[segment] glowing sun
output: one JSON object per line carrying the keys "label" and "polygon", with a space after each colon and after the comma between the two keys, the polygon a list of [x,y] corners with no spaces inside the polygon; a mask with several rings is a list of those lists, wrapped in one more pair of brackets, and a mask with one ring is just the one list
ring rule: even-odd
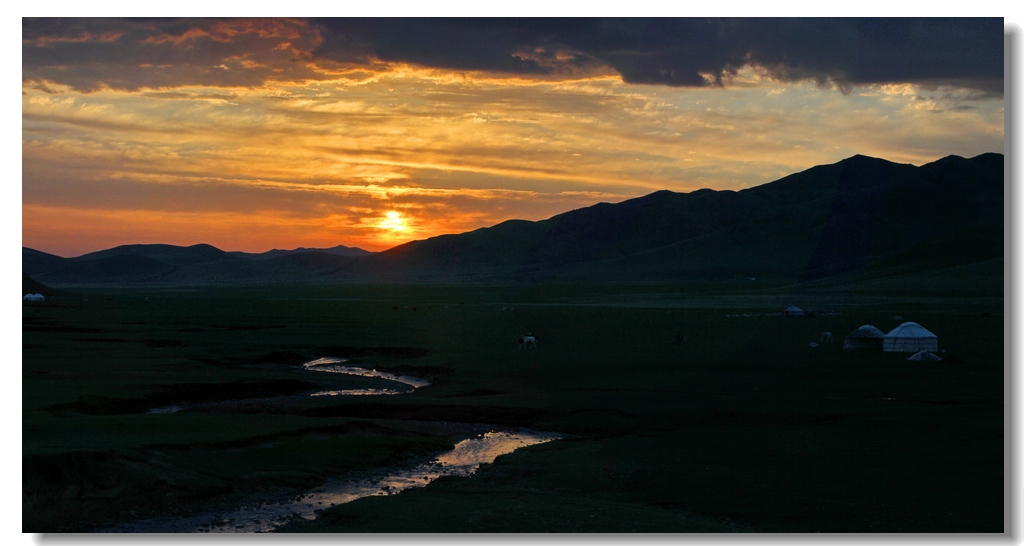
{"label": "glowing sun", "polygon": [[390,211],[386,213],[384,220],[383,218],[379,224],[379,227],[394,231],[405,231],[406,229],[405,221],[398,212]]}

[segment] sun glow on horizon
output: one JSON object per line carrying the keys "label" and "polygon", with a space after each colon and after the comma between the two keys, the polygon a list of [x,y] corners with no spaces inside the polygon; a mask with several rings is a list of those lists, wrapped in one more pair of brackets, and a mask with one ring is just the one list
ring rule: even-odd
{"label": "sun glow on horizon", "polygon": [[378,224],[380,228],[396,232],[404,232],[407,228],[405,219],[402,218],[400,213],[396,211],[389,211],[385,214],[385,218]]}

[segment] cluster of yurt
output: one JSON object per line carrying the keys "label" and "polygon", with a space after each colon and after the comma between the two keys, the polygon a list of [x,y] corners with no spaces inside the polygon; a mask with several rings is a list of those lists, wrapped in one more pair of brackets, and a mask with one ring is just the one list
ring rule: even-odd
{"label": "cluster of yurt", "polygon": [[883,349],[883,339],[885,335],[881,330],[871,325],[863,325],[845,338],[843,349]]}
{"label": "cluster of yurt", "polygon": [[33,294],[30,293],[23,296],[23,301],[45,301],[45,297],[39,293]]}
{"label": "cluster of yurt", "polygon": [[880,330],[871,325],[863,325],[845,338],[844,349],[878,349],[888,352],[906,352],[915,353],[907,360],[942,360],[930,352],[939,350],[937,336],[915,322],[904,322],[895,328],[887,334],[883,334]]}

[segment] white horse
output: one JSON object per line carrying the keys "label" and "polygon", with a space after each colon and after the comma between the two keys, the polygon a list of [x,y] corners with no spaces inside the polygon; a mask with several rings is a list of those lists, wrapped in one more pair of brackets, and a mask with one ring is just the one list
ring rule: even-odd
{"label": "white horse", "polygon": [[535,338],[532,334],[528,333],[520,337],[517,341],[517,343],[520,349],[525,347],[531,344],[535,349],[537,347]]}

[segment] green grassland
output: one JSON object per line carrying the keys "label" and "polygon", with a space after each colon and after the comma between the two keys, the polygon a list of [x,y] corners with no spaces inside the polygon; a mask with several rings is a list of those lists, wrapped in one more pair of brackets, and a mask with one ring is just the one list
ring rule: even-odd
{"label": "green grassland", "polygon": [[[340,473],[373,469],[429,457],[450,447],[460,435],[435,423],[484,423],[562,432],[566,438],[503,456],[471,478],[446,478],[396,496],[363,499],[325,510],[319,520],[287,529],[314,532],[622,532],[1002,532],[1004,523],[1004,336],[1002,290],[912,291],[913,281],[896,279],[887,284],[770,286],[744,281],[627,286],[370,286],[91,290],[23,308],[23,532],[79,531],[126,518],[177,513],[297,492]],[[433,384],[402,396],[304,397],[302,391],[376,385],[377,380],[302,371],[297,364],[321,356],[351,356],[357,365],[425,377]],[[938,335],[943,362],[909,362],[906,354],[842,350],[842,337],[866,323],[887,331],[899,324],[894,314],[919,323]],[[791,304],[814,308],[817,317],[770,317]],[[180,402],[196,405],[192,412],[152,414],[147,409]],[[537,335],[537,349],[519,349],[514,341],[526,331]],[[822,331],[832,331],[836,342],[811,349]]]}

